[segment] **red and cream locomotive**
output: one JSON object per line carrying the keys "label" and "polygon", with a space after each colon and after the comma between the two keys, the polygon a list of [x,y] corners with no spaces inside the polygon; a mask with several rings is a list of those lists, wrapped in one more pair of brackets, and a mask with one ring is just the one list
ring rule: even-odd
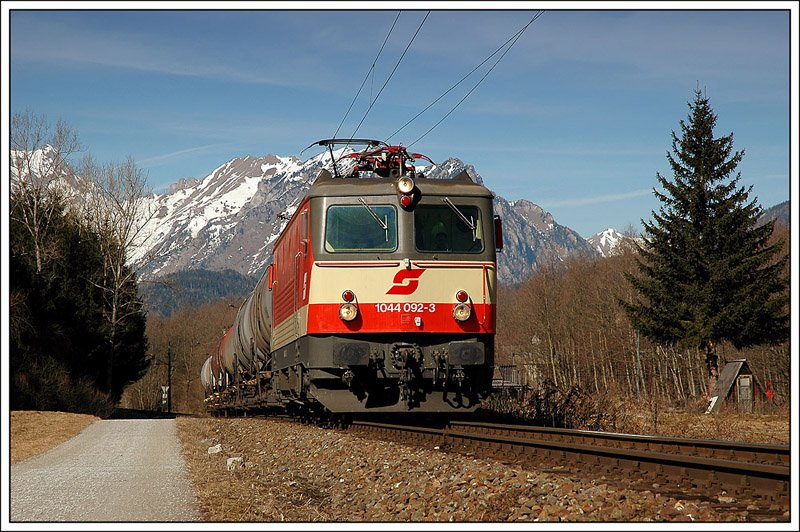
{"label": "red and cream locomotive", "polygon": [[429,179],[416,173],[413,160],[428,157],[373,140],[331,139],[314,143],[331,149],[337,144],[366,144],[365,149],[345,155],[352,162],[346,176],[333,165],[334,174],[322,169],[274,245],[272,258],[254,291],[246,298],[218,350],[204,365],[200,376],[207,391],[206,407],[214,413],[275,408],[297,411],[345,413],[444,412],[473,410],[490,391],[494,354],[497,276],[496,251],[502,247],[501,221],[493,215],[493,193],[463,172],[451,179]]}

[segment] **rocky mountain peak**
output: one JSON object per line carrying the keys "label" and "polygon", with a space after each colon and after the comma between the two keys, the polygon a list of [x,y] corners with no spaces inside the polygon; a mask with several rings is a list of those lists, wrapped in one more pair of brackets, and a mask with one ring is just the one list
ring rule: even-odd
{"label": "rocky mountain peak", "polygon": [[588,238],[587,241],[598,254],[605,257],[621,254],[625,249],[633,249],[636,243],[639,239],[629,236],[619,232],[613,228],[608,228]]}
{"label": "rocky mountain peak", "polygon": [[556,224],[552,215],[537,205],[525,199],[509,202],[514,210],[524,218],[538,230],[543,233],[553,230]]}
{"label": "rocky mountain peak", "polygon": [[420,167],[418,171],[423,173],[427,178],[434,179],[449,179],[457,175],[462,171],[466,170],[469,176],[479,184],[483,184],[483,179],[476,171],[473,165],[466,164],[458,158],[451,157],[442,162],[437,164]]}
{"label": "rocky mountain peak", "polygon": [[180,178],[177,182],[170,184],[168,193],[171,194],[183,189],[192,187],[198,184],[199,180],[193,177],[188,177],[186,178]]}

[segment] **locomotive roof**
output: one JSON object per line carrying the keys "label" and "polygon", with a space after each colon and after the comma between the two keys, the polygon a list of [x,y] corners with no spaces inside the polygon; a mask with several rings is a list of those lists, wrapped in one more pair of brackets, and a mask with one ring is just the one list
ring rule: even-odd
{"label": "locomotive roof", "polygon": [[[373,178],[333,177],[329,171],[323,169],[308,191],[308,197],[347,196],[382,195],[396,194],[395,184],[396,178],[389,177],[385,178],[377,177]],[[494,197],[493,193],[486,187],[473,181],[466,171],[463,171],[451,179],[429,179],[424,177],[416,176],[415,183],[423,195],[452,195],[457,196]]]}

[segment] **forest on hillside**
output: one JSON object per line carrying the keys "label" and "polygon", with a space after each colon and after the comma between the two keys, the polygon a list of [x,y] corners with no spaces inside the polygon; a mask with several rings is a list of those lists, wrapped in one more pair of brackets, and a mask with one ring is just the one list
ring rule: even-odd
{"label": "forest on hillside", "polygon": [[168,317],[177,310],[187,306],[197,306],[231,296],[244,296],[253,289],[258,279],[256,276],[247,277],[232,269],[227,269],[220,271],[213,271],[201,269],[180,271],[145,281],[140,282],[140,292],[145,304],[145,308],[150,315],[155,314]]}

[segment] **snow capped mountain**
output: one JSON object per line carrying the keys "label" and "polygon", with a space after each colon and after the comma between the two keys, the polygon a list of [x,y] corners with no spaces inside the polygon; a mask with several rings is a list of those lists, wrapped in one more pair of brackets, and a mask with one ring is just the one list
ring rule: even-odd
{"label": "snow capped mountain", "polygon": [[164,194],[149,196],[150,207],[144,211],[155,213],[145,226],[142,243],[131,256],[132,263],[139,267],[141,279],[182,270],[202,268],[213,270],[232,268],[246,275],[259,274],[268,259],[272,245],[312,181],[323,167],[328,166],[329,154],[321,154],[304,162],[296,157],[282,157],[269,154],[261,157],[247,156],[234,159],[222,165],[201,180],[183,180]]}
{"label": "snow capped mountain", "polygon": [[21,175],[25,179],[30,179],[34,186],[53,187],[68,195],[85,190],[87,185],[83,180],[75,175],[71,167],[62,159],[58,155],[57,151],[47,144],[40,149],[29,151],[10,150],[10,173],[12,190],[19,184]]}
{"label": "snow capped mountain", "polygon": [[[324,152],[308,160],[272,155],[239,157],[225,163],[202,179],[184,178],[171,185],[165,193],[151,195],[143,199],[139,209],[141,232],[129,259],[144,281],[162,275],[190,269],[224,270],[233,269],[245,275],[256,275],[262,273],[275,241],[312,182],[324,167],[331,171],[330,153]],[[521,282],[542,264],[562,261],[571,254],[596,256],[592,246],[572,230],[557,223],[550,214],[528,200],[508,201],[498,195],[495,199],[495,211],[503,220],[505,248],[498,256],[498,275],[501,281],[509,283]],[[419,166],[418,171],[433,179],[450,179],[465,169],[476,182],[484,183],[475,168],[455,158],[450,158],[436,166]],[[339,172],[346,173],[349,162],[338,164]],[[337,158],[351,147],[333,151]]]}
{"label": "snow capped mountain", "polygon": [[576,232],[555,222],[552,215],[528,200],[518,200],[511,203],[500,197],[495,197],[495,214],[499,214],[503,222],[505,249],[499,254],[498,267],[501,280],[508,282],[520,282],[526,279],[540,266],[562,262],[571,255],[592,256],[596,255],[589,244]]}
{"label": "snow capped mountain", "polygon": [[626,245],[631,246],[637,239],[622,234],[612,228],[608,228],[588,238],[587,241],[598,254],[604,257],[620,254]]}
{"label": "snow capped mountain", "polygon": [[[246,275],[259,274],[268,260],[272,245],[313,180],[324,166],[331,170],[329,154],[324,153],[304,162],[295,157],[282,157],[271,155],[238,158],[226,163],[201,180],[181,180],[165,194],[148,198],[149,206],[145,211],[156,213],[146,226],[144,244],[135,250],[130,260],[140,268],[140,276],[145,279],[182,270],[201,268],[213,270],[232,268]],[[543,260],[562,260],[571,253],[594,255],[592,249],[576,232],[555,223],[551,215],[529,201],[521,200],[511,204],[501,197],[495,199],[495,210],[504,220],[505,248],[499,257],[499,278],[506,282],[517,282],[529,276]],[[422,166],[418,169],[428,178],[448,179],[465,170],[478,182],[484,182],[472,165],[467,165],[454,157],[436,166]]]}
{"label": "snow capped mountain", "polygon": [[424,173],[425,177],[433,179],[449,179],[455,176],[464,170],[467,172],[474,181],[480,184],[484,184],[482,177],[476,171],[474,166],[465,164],[460,160],[452,157],[437,165],[432,165],[417,167],[417,171]]}

